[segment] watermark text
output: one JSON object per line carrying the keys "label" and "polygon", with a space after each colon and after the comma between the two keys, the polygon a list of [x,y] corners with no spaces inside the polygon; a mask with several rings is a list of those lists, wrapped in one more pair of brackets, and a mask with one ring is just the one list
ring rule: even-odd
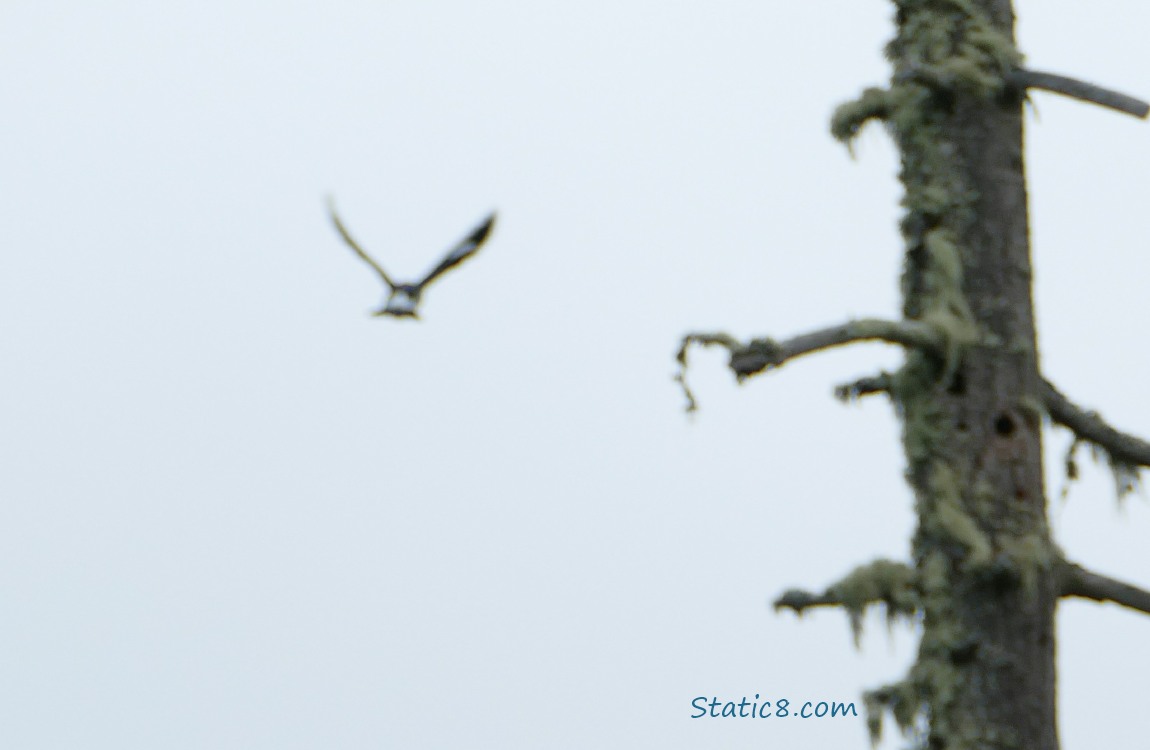
{"label": "watermark text", "polygon": [[849,716],[858,716],[854,703],[819,701],[793,702],[786,698],[779,698],[774,701],[760,700],[760,695],[755,693],[753,701],[744,696],[738,701],[725,701],[718,697],[698,696],[691,701],[693,711],[690,718],[754,718],[789,717],[809,719],[814,718],[837,718]]}

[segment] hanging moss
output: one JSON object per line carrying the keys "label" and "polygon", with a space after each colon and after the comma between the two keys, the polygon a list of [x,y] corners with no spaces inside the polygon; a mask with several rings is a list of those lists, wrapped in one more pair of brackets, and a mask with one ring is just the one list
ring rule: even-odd
{"label": "hanging moss", "polygon": [[911,618],[918,610],[918,597],[913,585],[914,569],[902,563],[881,559],[858,567],[841,580],[828,588],[827,596],[836,600],[845,608],[849,616],[853,639],[857,648],[861,634],[861,622],[867,606],[877,603],[884,603],[889,624],[899,617]]}
{"label": "hanging moss", "polygon": [[1050,573],[1061,558],[1057,548],[1040,535],[1032,532],[1017,536],[1006,536],[1002,542],[1003,554],[1009,561],[1013,572],[1017,577],[1024,595],[1031,600],[1037,595],[1039,581],[1042,575]]}
{"label": "hanging moss", "polygon": [[838,140],[850,147],[853,140],[869,120],[884,120],[888,118],[892,109],[891,97],[887,90],[878,88],[867,88],[859,99],[845,103],[836,108],[831,121],[831,133]]}
{"label": "hanging moss", "polygon": [[921,711],[922,701],[921,690],[908,679],[866,692],[863,697],[868,731],[872,744],[876,744],[881,740],[884,714],[889,710],[900,730],[905,734],[912,730]]}

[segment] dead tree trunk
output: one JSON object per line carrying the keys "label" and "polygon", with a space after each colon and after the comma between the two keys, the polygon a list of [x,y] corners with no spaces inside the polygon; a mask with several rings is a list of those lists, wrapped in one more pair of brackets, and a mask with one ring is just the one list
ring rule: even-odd
{"label": "dead tree trunk", "polygon": [[920,520],[912,548],[924,628],[918,660],[906,684],[883,691],[889,705],[908,698],[927,707],[929,748],[1026,748],[1056,750],[1054,631],[1056,553],[1047,523],[1042,461],[1038,371],[1022,135],[1022,96],[1004,81],[1019,61],[1013,46],[1013,18],[1009,0],[981,3],[923,3],[899,9],[899,32],[889,51],[895,68],[891,125],[901,147],[907,212],[901,224],[908,254],[904,276],[904,315],[910,319],[940,319],[956,352],[940,358],[913,351],[891,388],[905,420],[904,441]]}
{"label": "dead tree trunk", "polygon": [[[1146,444],[1119,434],[1125,444],[1098,439],[1104,423],[1089,436],[1070,422],[1092,418],[1070,404],[1040,377],[1033,311],[1022,116],[1027,87],[1051,89],[1145,117],[1146,104],[1069,79],[1024,70],[1014,42],[1010,0],[897,0],[897,34],[886,50],[894,69],[889,87],[869,89],[836,112],[831,131],[847,144],[869,119],[883,120],[900,148],[904,214],[903,321],[861,320],[783,341],[759,339],[743,344],[724,334],[692,334],[684,339],[679,358],[685,369],[688,344],[723,345],[731,352],[731,367],[740,379],[779,366],[792,357],[857,340],[882,339],[907,347],[906,364],[895,374],[866,378],[840,390],[847,397],[882,391],[890,395],[904,424],[903,437],[918,519],[910,565],[881,561],[861,567],[822,594],[788,591],[777,605],[796,609],[829,604],[846,606],[855,623],[867,604],[884,601],[889,615],[921,615],[922,636],[917,662],[904,680],[867,693],[870,728],[877,737],[885,711],[932,750],[1000,749],[1057,750],[1053,616],[1059,595],[1079,595],[1090,574],[1064,561],[1049,533],[1043,480],[1041,432],[1045,413],[1111,451],[1112,462],[1125,467],[1147,463]],[[1132,606],[1148,601],[1143,591],[1097,586],[1091,590]]]}

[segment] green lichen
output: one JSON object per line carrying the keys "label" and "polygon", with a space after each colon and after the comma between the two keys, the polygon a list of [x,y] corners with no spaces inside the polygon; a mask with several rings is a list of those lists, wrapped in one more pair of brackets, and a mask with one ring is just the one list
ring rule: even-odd
{"label": "green lichen", "polygon": [[869,120],[886,120],[892,109],[891,95],[887,90],[878,88],[867,88],[858,99],[840,105],[832,115],[831,132],[834,138],[844,143],[851,149],[854,139]]}
{"label": "green lichen", "polygon": [[1114,481],[1117,499],[1121,502],[1128,495],[1140,489],[1141,483],[1140,466],[1117,458],[1111,452],[1103,450]]}
{"label": "green lichen", "polygon": [[925,741],[923,728],[929,721],[931,733],[948,737],[948,747],[967,748],[986,747],[988,736],[982,727],[961,724],[953,720],[953,706],[958,701],[967,678],[958,664],[977,648],[977,642],[960,624],[953,611],[953,570],[948,556],[938,549],[922,558],[915,577],[918,604],[928,625],[924,630],[917,660],[903,680],[863,694],[871,742],[877,743],[881,736],[884,712],[890,711],[903,735],[912,734],[921,742]]}
{"label": "green lichen", "polygon": [[998,502],[998,494],[992,483],[985,478],[981,478],[975,482],[972,493],[973,505],[975,514],[980,517],[989,517],[993,512]]}
{"label": "green lichen", "polygon": [[1077,450],[1083,445],[1088,445],[1093,459],[1099,462],[1105,462],[1110,470],[1114,483],[1117,502],[1121,505],[1127,496],[1141,489],[1141,466],[1118,459],[1104,447],[1077,437],[1069,447],[1064,459],[1066,477],[1067,481],[1060,492],[1063,499],[1068,497],[1071,482],[1076,481],[1080,475],[1080,469],[1077,459]]}
{"label": "green lichen", "polygon": [[1042,576],[1050,573],[1061,559],[1060,552],[1046,539],[1037,533],[1032,532],[1017,536],[1007,536],[1002,541],[1002,554],[1008,559],[1015,574],[1018,578],[1023,594],[1030,600],[1034,599],[1038,592],[1038,583]]}
{"label": "green lichen", "polygon": [[950,467],[941,462],[936,462],[929,480],[929,497],[934,506],[924,509],[927,530],[938,542],[958,542],[968,550],[966,565],[974,567],[985,565],[990,561],[992,552],[991,541],[963,505],[962,488],[957,475]]}
{"label": "green lichen", "polygon": [[862,618],[868,605],[881,603],[885,605],[888,624],[892,624],[899,617],[912,617],[918,609],[918,597],[914,585],[914,569],[902,563],[881,559],[858,567],[841,580],[828,588],[827,596],[838,601],[847,611],[856,648],[860,642]]}
{"label": "green lichen", "polygon": [[1000,91],[1004,75],[1022,63],[1022,56],[1008,36],[995,26],[978,5],[968,0],[895,0],[899,10],[900,32],[887,47],[887,57],[897,65],[911,63],[942,68],[954,77],[953,86],[988,96]]}
{"label": "green lichen", "polygon": [[866,692],[863,697],[868,731],[872,744],[876,744],[881,740],[884,714],[889,711],[903,735],[909,733],[915,726],[923,708],[923,697],[920,687],[908,679]]}

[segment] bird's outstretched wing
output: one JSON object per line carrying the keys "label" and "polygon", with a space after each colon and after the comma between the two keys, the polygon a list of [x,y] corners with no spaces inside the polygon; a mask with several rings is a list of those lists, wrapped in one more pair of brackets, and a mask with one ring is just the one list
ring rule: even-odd
{"label": "bird's outstretched wing", "polygon": [[336,211],[333,198],[329,196],[327,201],[331,218],[337,230],[347,244],[352,248],[354,252],[375,270],[390,289],[394,290],[396,285],[380,265],[364,251],[352,237],[340,219]]}
{"label": "bird's outstretched wing", "polygon": [[419,282],[418,286],[422,288],[450,269],[466,260],[477,252],[490,233],[496,218],[496,214],[492,213],[464,239],[448,252],[444,259]]}

